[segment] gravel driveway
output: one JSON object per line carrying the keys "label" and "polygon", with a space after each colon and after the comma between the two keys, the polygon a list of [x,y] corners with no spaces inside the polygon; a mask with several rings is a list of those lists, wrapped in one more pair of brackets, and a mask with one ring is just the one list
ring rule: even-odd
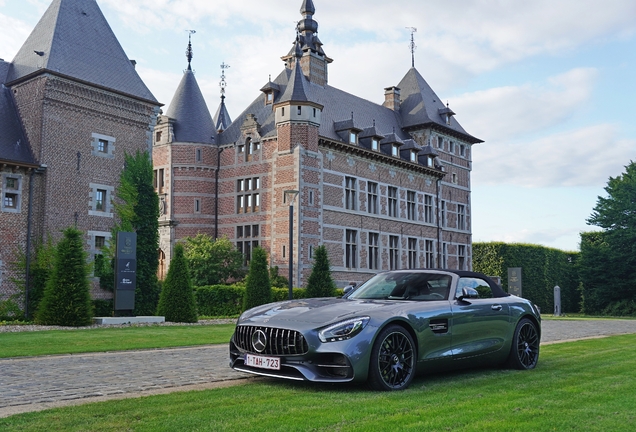
{"label": "gravel driveway", "polygon": [[[233,385],[259,379],[247,374],[234,371],[229,367],[228,348],[224,345],[198,347],[87,354],[79,354],[0,359],[0,417],[61,406],[190,390],[212,388]],[[544,320],[542,326],[542,345],[580,339],[630,333],[636,333],[636,320]]]}

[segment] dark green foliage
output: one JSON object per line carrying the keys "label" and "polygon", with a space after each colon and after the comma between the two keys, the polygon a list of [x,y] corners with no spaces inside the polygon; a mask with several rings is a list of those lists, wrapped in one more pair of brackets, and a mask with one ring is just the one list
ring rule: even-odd
{"label": "dark green foliage", "polygon": [[271,284],[273,288],[285,288],[289,286],[289,281],[286,277],[279,275],[279,266],[275,266],[270,268],[270,278]]}
{"label": "dark green foliage", "polygon": [[13,321],[18,319],[22,319],[24,315],[22,310],[19,304],[21,294],[17,293],[19,294],[14,294],[3,300],[0,300],[0,321]]}
{"label": "dark green foliage", "polygon": [[114,259],[111,258],[111,254],[107,253],[108,254],[96,254],[94,262],[94,273],[95,277],[99,278],[100,289],[101,288],[107,291],[114,292]]}
{"label": "dark green foliage", "polygon": [[631,305],[636,298],[636,162],[630,162],[624,173],[615,178],[610,177],[606,187],[607,197],[599,197],[588,223],[604,229],[601,233],[581,233],[581,252],[582,260],[580,269],[583,294],[583,308],[586,313],[600,313],[605,311],[630,314]]}
{"label": "dark green foliage", "polygon": [[184,245],[185,251],[185,255],[188,261],[193,284],[197,286],[214,285],[225,283],[231,279],[237,280],[244,277],[243,262],[243,256],[230,241],[230,240],[224,237],[216,240],[205,234],[199,234],[194,237],[186,237]]}
{"label": "dark green foliage", "polygon": [[578,312],[580,307],[580,298],[579,281],[576,262],[580,254],[573,252],[566,252],[537,245],[521,244],[509,244],[497,242],[473,243],[473,269],[490,276],[500,276],[504,290],[508,291],[508,267],[522,267],[522,295],[539,306],[544,313],[553,313],[554,307],[554,288],[557,284],[561,289],[562,312]]}
{"label": "dark green foliage", "polygon": [[[197,304],[197,308],[200,316],[238,316],[244,311],[243,307],[245,294],[245,284],[235,284],[233,285],[219,285],[199,287],[195,288],[195,296]],[[288,301],[288,288],[272,288],[271,293],[271,302]],[[293,288],[293,299],[300,299],[307,298],[307,293],[305,289],[301,288]],[[340,296],[344,295],[342,289],[337,289],[335,295]]]}
{"label": "dark green foliage", "polygon": [[174,256],[171,261],[169,269],[165,280],[163,286],[157,308],[157,315],[161,316],[165,316],[166,321],[173,322],[183,322],[192,323],[197,322],[198,318],[196,309],[196,305],[193,288],[190,280],[187,261],[184,255],[184,250],[182,244],[177,244],[174,249]]}
{"label": "dark green foliage", "polygon": [[243,302],[245,294],[245,287],[236,285],[216,285],[212,286],[204,286],[195,288],[195,294],[198,311],[201,316],[238,316],[243,310]]}
{"label": "dark green foliage", "polygon": [[113,300],[105,300],[97,299],[92,301],[93,305],[94,316],[99,317],[109,317],[113,316],[114,307]]}
{"label": "dark green foliage", "polygon": [[91,324],[93,307],[91,302],[88,275],[88,267],[86,263],[86,256],[83,245],[83,233],[75,228],[66,228],[63,237],[58,244],[55,255],[53,268],[48,279],[43,297],[36,315],[36,320],[39,324],[69,326],[82,326]]}
{"label": "dark green foliage", "polygon": [[253,250],[252,257],[250,262],[249,271],[246,281],[246,292],[244,300],[244,310],[271,302],[271,285],[269,277],[269,268],[267,260],[267,252],[263,249],[258,247]]}
{"label": "dark green foliage", "polygon": [[[47,235],[47,239],[45,243],[36,242],[32,256],[30,267],[30,281],[28,297],[28,310],[27,319],[33,318],[42,299],[48,278],[53,267],[53,262],[55,254],[55,246],[51,237]],[[12,265],[17,274],[22,275],[26,274],[26,256],[23,252],[16,253],[16,258]],[[12,278],[12,282],[22,291],[18,296],[13,299],[8,300],[12,302],[19,301],[21,307],[23,304],[23,293],[26,287],[23,275],[21,278]]]}
{"label": "dark green foliage", "polygon": [[336,287],[331,275],[330,264],[326,248],[323,244],[322,246],[317,247],[314,254],[314,262],[311,273],[307,282],[307,295],[309,298],[316,297],[331,297],[336,295]]}
{"label": "dark green foliage", "polygon": [[[125,165],[120,177],[120,183],[116,195],[118,200],[115,204],[115,210],[119,219],[119,223],[113,230],[112,243],[115,243],[116,233],[120,231],[137,233],[137,260],[135,302],[134,315],[152,315],[156,310],[159,297],[159,288],[157,282],[159,236],[158,232],[159,200],[153,186],[153,169],[152,162],[148,153],[138,151],[135,156],[125,154]],[[104,257],[105,261],[112,258],[114,250],[111,244],[110,253]]]}

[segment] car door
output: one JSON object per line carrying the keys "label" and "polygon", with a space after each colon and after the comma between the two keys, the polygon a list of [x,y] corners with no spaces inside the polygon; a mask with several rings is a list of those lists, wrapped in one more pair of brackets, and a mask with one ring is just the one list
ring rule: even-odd
{"label": "car door", "polygon": [[[497,352],[504,346],[510,323],[509,308],[507,303],[503,299],[493,298],[492,290],[486,281],[478,277],[461,277],[458,282],[454,299],[451,303],[452,314],[451,327],[451,344],[454,359],[458,360],[490,355]],[[479,298],[473,298],[458,300],[464,287],[473,288],[479,293]]]}

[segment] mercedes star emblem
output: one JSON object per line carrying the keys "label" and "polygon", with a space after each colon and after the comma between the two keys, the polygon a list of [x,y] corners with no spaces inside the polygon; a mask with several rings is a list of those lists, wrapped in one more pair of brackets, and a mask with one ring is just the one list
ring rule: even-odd
{"label": "mercedes star emblem", "polygon": [[265,333],[261,330],[256,330],[253,334],[251,339],[253,348],[258,352],[261,353],[265,350],[267,343],[267,337]]}

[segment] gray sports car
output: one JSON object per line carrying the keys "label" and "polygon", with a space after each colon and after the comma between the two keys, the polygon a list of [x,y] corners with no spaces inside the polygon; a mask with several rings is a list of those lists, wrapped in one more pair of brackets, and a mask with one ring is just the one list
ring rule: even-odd
{"label": "gray sports car", "polygon": [[407,388],[417,372],[429,372],[455,368],[504,364],[517,369],[533,369],[538,362],[540,338],[540,312],[530,301],[505,293],[502,288],[486,276],[476,272],[444,270],[403,270],[380,273],[342,298],[319,298],[288,301],[264,305],[248,310],[241,315],[230,343],[230,366],[236,370],[272,377],[320,382],[366,382],[375,390],[399,390]]}

